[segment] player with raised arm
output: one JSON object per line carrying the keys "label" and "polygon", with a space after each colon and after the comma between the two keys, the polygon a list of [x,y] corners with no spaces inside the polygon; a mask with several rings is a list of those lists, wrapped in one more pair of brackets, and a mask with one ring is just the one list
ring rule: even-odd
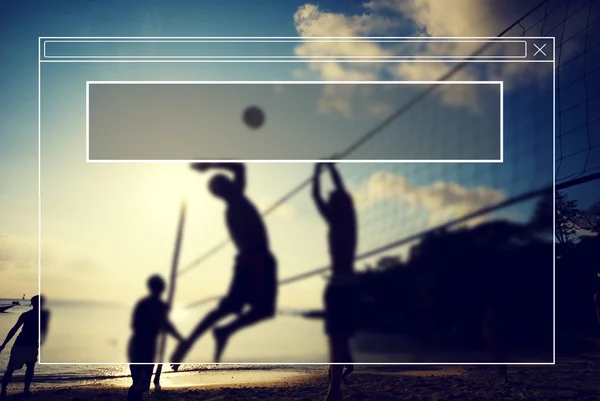
{"label": "player with raised arm", "polygon": [[[341,399],[341,392],[340,387],[342,379],[343,364],[352,364],[352,357],[349,345],[349,341],[354,332],[353,314],[356,297],[356,286],[354,272],[354,261],[357,244],[357,226],[355,210],[352,198],[344,186],[341,177],[334,164],[329,164],[318,163],[315,168],[313,179],[312,195],[318,210],[329,226],[328,241],[331,263],[332,277],[326,289],[324,298],[325,308],[325,329],[329,338],[330,362],[337,364],[330,366],[329,391],[326,400],[336,400]],[[334,184],[334,189],[327,203],[322,197],[320,187],[320,177],[324,166],[329,170]]]}
{"label": "player with raised arm", "polygon": [[133,332],[128,345],[128,354],[132,383],[128,391],[127,400],[132,401],[142,400],[144,393],[149,390],[155,362],[157,341],[161,333],[168,333],[180,341],[184,340],[168,317],[169,307],[161,298],[167,284],[160,275],[152,275],[147,282],[149,294],[138,302],[134,309],[131,326]]}
{"label": "player with raised arm", "polygon": [[0,346],[0,352],[2,352],[7,344],[22,327],[21,331],[12,348],[7,369],[3,377],[0,395],[0,399],[6,399],[8,385],[15,370],[19,370],[26,366],[26,371],[24,381],[24,395],[30,395],[30,386],[33,378],[35,365],[38,359],[39,345],[43,343],[46,337],[50,314],[44,307],[44,297],[35,295],[31,300],[32,310],[23,313],[18,319],[15,325],[11,328],[4,341]]}
{"label": "player with raised arm", "polygon": [[[226,224],[231,238],[238,252],[236,257],[233,277],[228,294],[221,300],[220,304],[201,321],[186,341],[179,344],[171,359],[173,369],[177,370],[179,366],[177,363],[182,361],[191,347],[205,332],[219,321],[232,314],[238,314],[237,319],[227,325],[215,328],[213,332],[216,343],[214,362],[218,362],[230,337],[239,330],[273,317],[275,313],[277,293],[277,263],[270,251],[267,232],[261,215],[254,205],[245,195],[246,180],[245,167],[242,163],[193,163],[192,168],[197,171],[204,172],[214,169],[227,170],[233,174],[233,179],[219,173],[210,179],[209,188],[212,194],[226,203]],[[248,311],[244,312],[246,304],[250,307]]]}

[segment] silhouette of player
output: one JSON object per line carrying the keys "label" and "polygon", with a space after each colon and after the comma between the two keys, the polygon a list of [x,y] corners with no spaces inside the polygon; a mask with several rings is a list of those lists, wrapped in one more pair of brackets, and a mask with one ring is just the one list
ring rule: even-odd
{"label": "silhouette of player", "polygon": [[35,365],[38,357],[39,345],[45,340],[47,332],[50,313],[44,309],[44,298],[37,295],[31,298],[31,302],[32,310],[23,313],[9,332],[5,340],[0,347],[0,352],[2,352],[7,344],[22,326],[21,331],[12,348],[10,357],[7,368],[2,380],[2,387],[0,395],[0,399],[5,399],[7,395],[7,387],[15,370],[19,370],[26,366],[26,370],[24,382],[24,395],[30,395],[30,386],[33,378]]}
{"label": "silhouette of player", "polygon": [[[229,170],[233,175],[233,180],[222,174],[215,175],[209,182],[210,193],[226,202],[226,224],[231,238],[238,251],[235,261],[234,273],[228,294],[223,298],[217,308],[210,312],[198,325],[187,340],[179,345],[171,358],[173,370],[177,370],[179,366],[176,362],[181,362],[191,347],[205,332],[219,321],[232,314],[238,314],[237,319],[227,325],[215,328],[213,332],[216,343],[214,360],[218,363],[230,337],[239,330],[273,317],[275,313],[277,292],[277,263],[269,248],[268,236],[261,215],[245,194],[246,179],[244,165],[239,163],[194,163],[191,167],[200,172],[205,172],[211,169]],[[244,312],[246,304],[250,307],[248,311]]]}
{"label": "silhouette of player", "polygon": [[[488,349],[492,354],[494,358],[499,362],[504,362],[506,359],[506,352],[504,344],[503,331],[499,319],[498,312],[495,307],[495,305],[491,305],[486,310],[483,316],[482,325],[482,332],[483,338]],[[500,375],[504,380],[505,383],[508,383],[508,365],[502,364],[496,366]]]}
{"label": "silhouette of player", "polygon": [[[347,378],[354,370],[354,365],[352,364],[348,364],[350,365],[342,365],[343,370],[342,379],[345,383],[349,383],[347,382]],[[328,373],[329,377],[328,378],[329,382],[331,382],[331,368]]]}
{"label": "silhouette of player", "polygon": [[128,345],[128,357],[131,364],[130,368],[133,384],[129,389],[127,399],[131,401],[142,399],[144,392],[149,390],[151,378],[153,371],[156,353],[156,346],[159,335],[163,332],[169,333],[180,341],[184,340],[168,318],[168,305],[160,298],[165,289],[165,282],[160,276],[154,275],[149,278],[147,283],[150,295],[140,300],[134,310],[132,322],[133,334]]}
{"label": "silhouette of player", "polygon": [[[342,380],[344,364],[351,364],[353,359],[349,347],[349,341],[354,333],[354,325],[353,318],[356,295],[356,287],[354,273],[354,261],[357,244],[357,227],[355,211],[351,196],[346,190],[336,167],[332,164],[317,163],[313,177],[313,188],[312,195],[318,210],[329,226],[328,241],[332,273],[331,279],[326,289],[324,298],[325,308],[325,330],[329,338],[330,361],[336,365],[330,365],[330,373],[329,390],[326,400],[334,400],[341,399],[340,385]],[[320,190],[320,177],[324,167],[328,169],[334,184],[334,190],[330,195],[328,202],[323,199]]]}

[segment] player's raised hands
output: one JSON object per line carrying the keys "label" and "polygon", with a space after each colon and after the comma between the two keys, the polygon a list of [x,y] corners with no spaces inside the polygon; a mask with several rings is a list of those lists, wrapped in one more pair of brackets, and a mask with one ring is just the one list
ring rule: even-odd
{"label": "player's raised hands", "polygon": [[199,172],[205,172],[212,168],[213,167],[213,163],[205,162],[199,162],[195,163],[192,163],[191,166],[192,169]]}

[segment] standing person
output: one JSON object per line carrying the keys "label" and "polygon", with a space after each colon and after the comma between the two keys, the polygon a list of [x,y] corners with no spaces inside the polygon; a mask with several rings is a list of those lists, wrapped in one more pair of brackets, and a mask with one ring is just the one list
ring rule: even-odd
{"label": "standing person", "polygon": [[7,395],[7,387],[15,370],[19,370],[26,366],[26,370],[24,382],[24,395],[31,395],[30,386],[33,378],[35,365],[37,361],[40,341],[44,341],[48,327],[49,313],[44,307],[44,298],[37,295],[31,298],[31,302],[32,310],[23,313],[9,332],[5,340],[0,347],[0,352],[2,352],[7,344],[22,326],[21,331],[12,348],[8,366],[2,380],[2,387],[0,395],[0,399],[5,399]]}
{"label": "standing person", "polygon": [[[331,279],[326,289],[324,297],[325,307],[325,330],[329,338],[330,361],[335,364],[330,366],[329,381],[329,390],[326,400],[341,400],[341,386],[344,364],[351,364],[353,359],[350,350],[349,341],[354,332],[354,324],[353,319],[356,288],[354,272],[354,262],[357,244],[357,224],[355,211],[352,198],[345,188],[336,167],[332,164],[318,163],[315,168],[313,179],[312,195],[318,210],[329,226],[328,241],[332,273]],[[331,194],[328,203],[323,199],[320,190],[320,176],[325,165],[330,172],[334,185],[334,190]]]}
{"label": "standing person", "polygon": [[[496,303],[489,306],[485,311],[482,321],[482,336],[485,343],[492,356],[496,361],[501,363],[506,361],[507,357],[504,342],[505,342],[502,324],[499,320],[499,312],[496,306],[498,304]],[[508,365],[501,364],[497,366],[499,372],[505,383],[508,383]]]}
{"label": "standing person", "polygon": [[162,331],[172,335],[180,341],[184,340],[168,318],[168,305],[160,298],[165,289],[165,283],[161,276],[153,275],[148,279],[147,286],[151,294],[138,302],[134,310],[132,324],[133,334],[128,345],[128,356],[131,364],[130,369],[133,383],[128,392],[128,401],[142,400],[144,392],[149,390],[155,360],[157,340]]}
{"label": "standing person", "polygon": [[[246,181],[245,166],[240,163],[193,163],[192,168],[197,171],[205,172],[211,169],[223,169],[233,173],[233,180],[222,174],[215,175],[210,181],[209,188],[212,194],[226,203],[226,224],[231,238],[238,252],[235,261],[234,273],[228,294],[221,301],[217,308],[210,312],[199,323],[188,339],[176,349],[171,359],[173,369],[177,370],[179,366],[177,363],[182,361],[193,344],[209,329],[222,319],[232,314],[238,314],[237,319],[225,326],[214,328],[213,333],[216,343],[214,360],[218,363],[228,341],[233,334],[242,329],[273,317],[275,313],[277,293],[277,263],[269,248],[268,235],[261,215],[245,194]],[[251,308],[246,312],[242,311],[247,304]]]}

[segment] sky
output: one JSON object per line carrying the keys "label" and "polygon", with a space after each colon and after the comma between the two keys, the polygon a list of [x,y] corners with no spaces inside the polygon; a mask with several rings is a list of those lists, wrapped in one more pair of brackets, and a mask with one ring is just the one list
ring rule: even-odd
{"label": "sky", "polygon": [[[62,299],[110,300],[129,303],[143,294],[146,276],[156,272],[169,275],[179,204],[185,198],[189,204],[181,259],[184,267],[225,238],[223,204],[206,193],[207,176],[195,174],[185,164],[117,163],[85,163],[85,81],[120,80],[297,80],[435,80],[453,65],[434,63],[331,63],[223,64],[124,64],[44,63],[41,73],[42,167],[42,287],[47,296]],[[0,51],[6,61],[0,67],[0,159],[4,173],[0,177],[0,296],[6,297],[37,293],[38,178],[37,95],[37,37],[47,36],[495,36],[537,2],[512,0],[505,2],[459,0],[450,8],[435,0],[383,1],[364,2],[240,2],[147,1],[143,8],[134,2],[60,1],[50,3],[6,2],[0,20],[0,33],[11,40],[0,41]],[[501,164],[350,164],[340,166],[358,205],[360,228],[360,253],[552,182],[551,114],[549,106],[551,68],[544,65],[505,63],[467,68],[456,75],[455,80],[491,79],[505,81],[505,161]],[[562,34],[557,131],[561,141],[556,152],[562,160],[558,178],[565,179],[598,168],[597,96],[599,92],[595,34],[575,35],[599,13],[582,2],[551,1],[523,22],[529,36]],[[326,230],[305,190],[266,219],[273,250],[278,258],[281,278],[327,265]],[[248,195],[263,209],[312,173],[311,164],[253,164],[248,166]],[[234,250],[229,246],[178,280],[176,302],[184,304],[227,290]],[[281,290],[280,305],[287,307],[320,307],[325,280],[317,276]],[[427,101],[438,109],[476,115],[482,100],[479,93],[467,91],[456,97],[443,89]],[[413,114],[395,123],[405,129],[431,127],[444,121],[447,132],[460,132],[462,119],[451,120],[418,105]],[[289,51],[299,55],[317,55],[329,51],[352,55],[382,51],[377,47],[303,44],[293,44]],[[375,102],[376,97],[363,98],[337,91],[323,91],[319,100],[334,107],[340,121],[345,108]],[[492,216],[526,221],[533,206],[530,202]],[[360,149],[364,157],[375,158],[390,144],[376,138]],[[584,207],[599,196],[589,189],[576,192]],[[458,147],[460,142],[451,140],[424,146]],[[517,26],[510,34],[518,37],[524,29]],[[565,12],[570,18],[562,31]],[[597,22],[584,32],[597,30]]]}

